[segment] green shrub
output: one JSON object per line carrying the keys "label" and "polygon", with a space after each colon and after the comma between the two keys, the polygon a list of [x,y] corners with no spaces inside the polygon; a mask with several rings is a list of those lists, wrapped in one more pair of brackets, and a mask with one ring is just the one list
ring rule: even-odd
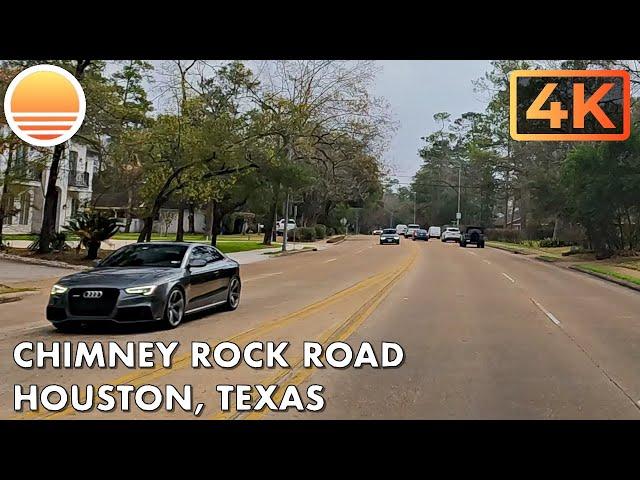
{"label": "green shrub", "polygon": [[539,246],[543,248],[564,247],[571,246],[575,245],[575,243],[570,241],[555,239],[557,240],[554,240],[550,238],[545,238],[539,242]]}
{"label": "green shrub", "polygon": [[[66,234],[63,232],[56,232],[53,236],[50,243],[52,251],[62,251],[69,250],[70,247],[66,244]],[[40,246],[40,238],[38,234],[38,238],[29,245],[28,248],[30,250],[35,251],[39,250]]]}
{"label": "green shrub", "polygon": [[328,227],[327,230],[327,236],[332,236],[336,234],[335,228],[331,227]]}
{"label": "green shrub", "polygon": [[308,242],[312,242],[316,240],[316,231],[314,227],[299,227],[292,230],[287,231],[287,237],[289,241],[294,241],[294,231],[295,233],[295,241]]}
{"label": "green shrub", "polygon": [[486,237],[488,240],[505,242],[514,243],[521,243],[523,238],[521,230],[515,229],[510,229],[495,228],[491,229],[486,229],[485,232]]}
{"label": "green shrub", "polygon": [[315,235],[317,239],[324,239],[327,235],[327,228],[325,225],[321,224],[316,224],[314,228],[315,228]]}

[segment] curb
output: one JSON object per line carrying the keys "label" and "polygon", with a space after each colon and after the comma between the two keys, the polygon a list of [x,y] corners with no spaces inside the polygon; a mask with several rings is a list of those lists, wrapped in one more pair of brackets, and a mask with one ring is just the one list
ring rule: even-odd
{"label": "curb", "polygon": [[512,249],[505,247],[501,246],[493,245],[486,243],[486,246],[496,249],[508,252],[513,254],[526,255],[533,255],[535,254],[527,251]]}
{"label": "curb", "polygon": [[607,275],[581,268],[578,266],[574,265],[568,267],[569,269],[590,275],[604,280],[613,283],[623,286],[636,291],[640,292],[640,286],[624,280],[613,277],[607,276]]}
{"label": "curb", "polygon": [[313,252],[318,251],[317,247],[313,247],[309,249],[303,249],[284,252],[270,254],[266,254],[272,258],[274,257],[289,256],[302,253]]}
{"label": "curb", "polygon": [[331,238],[327,239],[326,242],[326,243],[331,244],[338,244],[343,242],[346,241],[347,237],[346,235],[343,235],[341,239],[334,241],[329,241],[333,239]]}
{"label": "curb", "polygon": [[55,267],[60,268],[64,268],[81,271],[90,269],[91,267],[84,266],[78,265],[73,265],[65,262],[41,259],[37,259],[8,254],[4,253],[0,253],[0,259],[3,259],[15,262],[37,265]]}

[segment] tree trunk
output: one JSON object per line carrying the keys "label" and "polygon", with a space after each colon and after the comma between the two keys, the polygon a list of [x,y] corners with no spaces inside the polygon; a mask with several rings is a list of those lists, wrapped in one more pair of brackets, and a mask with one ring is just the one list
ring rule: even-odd
{"label": "tree trunk", "polygon": [[133,194],[133,193],[131,188],[129,188],[128,191],[128,195],[125,226],[124,232],[126,233],[130,233],[132,218]]}
{"label": "tree trunk", "polygon": [[6,201],[8,193],[9,185],[10,171],[12,167],[13,153],[13,149],[10,149],[7,158],[7,162],[3,178],[3,185],[2,190],[0,194],[0,248],[4,247],[3,246],[3,225],[5,216],[7,212],[6,205]]}
{"label": "tree trunk", "polygon": [[217,237],[220,233],[223,214],[220,202],[214,200],[212,203],[212,214],[211,237],[211,245],[216,247],[217,241]]}
{"label": "tree trunk", "polygon": [[269,214],[265,223],[264,231],[263,244],[266,245],[272,245],[272,238],[274,229],[277,222],[277,207],[279,200],[278,196],[280,195],[276,194],[271,206]]}
{"label": "tree trunk", "polygon": [[[138,237],[137,242],[142,242],[149,241],[150,239],[150,234],[148,235],[148,231],[150,233],[150,232],[153,226],[153,216],[148,216],[144,218],[143,227],[140,232]],[[149,240],[146,239],[149,238]]]}
{"label": "tree trunk", "polygon": [[558,239],[558,233],[560,226],[560,217],[556,215],[555,219],[553,232],[552,239],[554,241]]}
{"label": "tree trunk", "polygon": [[98,254],[101,243],[102,242],[96,241],[98,242],[92,242],[88,243],[87,248],[87,256],[86,258],[90,260],[94,260],[98,258]]}
{"label": "tree trunk", "polygon": [[191,201],[188,206],[188,233],[191,234],[195,234],[195,210],[194,205]]}
{"label": "tree trunk", "polygon": [[66,145],[63,143],[55,146],[49,171],[49,177],[48,179],[43,210],[43,217],[40,234],[39,248],[38,253],[47,253],[51,252],[51,241],[54,235],[58,204],[58,197],[56,187],[58,177],[60,161]]}
{"label": "tree trunk", "polygon": [[179,208],[177,221],[176,242],[184,242],[184,205],[181,201],[178,208]]}
{"label": "tree trunk", "polygon": [[[39,248],[39,253],[49,253],[51,250],[51,241],[54,233],[57,214],[58,202],[58,197],[56,187],[59,171],[59,164],[66,144],[64,143],[55,146],[49,171],[49,175],[43,210],[43,219],[40,233]],[[90,65],[91,60],[78,60],[75,73],[75,77],[80,81],[83,77],[85,69]]]}

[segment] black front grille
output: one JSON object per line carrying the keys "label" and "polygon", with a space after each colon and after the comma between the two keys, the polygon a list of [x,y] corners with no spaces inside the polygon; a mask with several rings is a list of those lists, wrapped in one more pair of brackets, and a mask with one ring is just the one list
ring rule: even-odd
{"label": "black front grille", "polygon": [[[75,288],[70,290],[69,294],[69,310],[72,315],[77,316],[110,316],[114,309],[119,295],[119,290],[112,288]],[[99,298],[95,298],[95,294],[91,293],[92,297],[87,298],[84,292],[103,292]]]}
{"label": "black front grille", "polygon": [[64,308],[52,306],[47,306],[46,313],[47,319],[50,320],[55,321],[64,320],[66,317],[66,313]]}
{"label": "black front grille", "polygon": [[151,308],[147,306],[138,306],[136,307],[131,307],[119,308],[116,316],[117,320],[122,321],[138,321],[153,320],[153,314]]}

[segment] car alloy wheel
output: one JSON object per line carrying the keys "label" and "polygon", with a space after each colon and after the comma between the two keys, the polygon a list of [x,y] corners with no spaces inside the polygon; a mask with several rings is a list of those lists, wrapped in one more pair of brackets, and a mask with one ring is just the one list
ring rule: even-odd
{"label": "car alloy wheel", "polygon": [[167,327],[174,328],[180,324],[183,318],[185,309],[185,302],[184,295],[180,289],[176,288],[170,291],[165,314],[165,322]]}
{"label": "car alloy wheel", "polygon": [[241,286],[239,278],[235,276],[231,278],[229,285],[227,299],[227,307],[231,310],[235,310],[239,306],[241,290]]}

